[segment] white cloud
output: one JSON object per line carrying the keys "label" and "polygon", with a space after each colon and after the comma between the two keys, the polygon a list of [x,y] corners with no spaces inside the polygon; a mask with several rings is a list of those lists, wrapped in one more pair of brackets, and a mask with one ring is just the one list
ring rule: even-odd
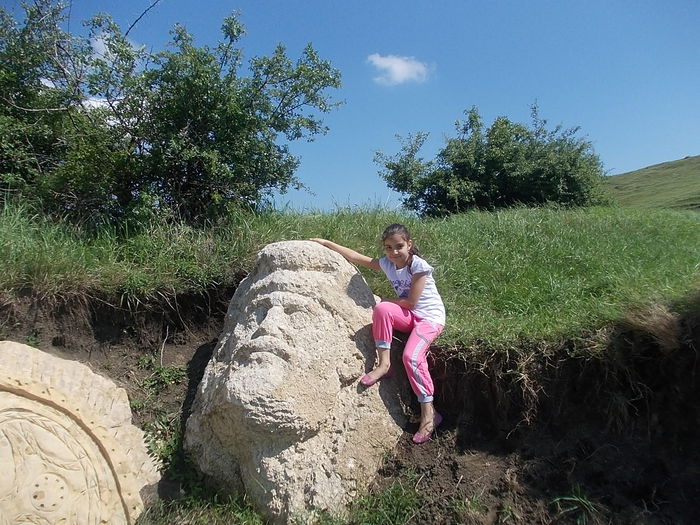
{"label": "white cloud", "polygon": [[87,97],[83,102],[83,106],[87,108],[93,109],[106,108],[110,106],[107,100],[103,98],[93,97]]}
{"label": "white cloud", "polygon": [[419,82],[423,82],[427,80],[429,69],[426,64],[418,61],[412,57],[405,57],[393,55],[387,55],[385,56],[375,53],[368,56],[368,61],[380,71],[380,75],[374,78],[375,82],[384,85],[390,86],[412,81]]}
{"label": "white cloud", "polygon": [[91,39],[90,43],[93,50],[94,54],[101,58],[107,56],[107,45],[102,34],[99,34]]}
{"label": "white cloud", "polygon": [[[103,33],[101,33],[91,38],[90,43],[94,56],[108,60],[113,58],[106,41],[107,36]],[[146,47],[138,44],[130,39],[126,39],[128,44],[135,51],[137,51]]]}

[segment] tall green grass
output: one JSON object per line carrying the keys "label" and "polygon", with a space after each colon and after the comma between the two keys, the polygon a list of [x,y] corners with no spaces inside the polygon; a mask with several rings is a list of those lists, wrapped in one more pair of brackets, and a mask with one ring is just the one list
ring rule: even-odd
{"label": "tall green grass", "polygon": [[475,212],[453,217],[443,222],[426,223],[420,231],[425,237],[449,315],[450,328],[444,336],[451,343],[482,341],[499,344],[509,344],[518,339],[549,341],[572,337],[617,319],[627,310],[650,302],[679,299],[698,287],[700,280],[700,215],[692,212],[678,212],[604,208],[561,210],[546,209],[517,209],[494,213]]}
{"label": "tall green grass", "polygon": [[[131,234],[108,229],[90,235],[68,224],[55,224],[18,206],[5,208],[0,216],[0,266],[0,290],[13,291],[30,288],[42,294],[67,295],[84,293],[113,297],[130,304],[185,292],[200,291],[234,282],[236,272],[249,269],[258,250],[269,242],[323,236],[372,256],[381,256],[378,236],[387,224],[397,221],[407,224],[424,256],[436,267],[435,277],[449,313],[447,328],[440,341],[445,345],[511,345],[523,341],[557,341],[597,329],[617,319],[629,309],[655,301],[675,301],[697,289],[700,283],[700,215],[694,212],[606,208],[574,209],[514,209],[492,213],[474,211],[441,220],[422,220],[407,214],[381,209],[340,209],[330,213],[273,212],[256,215],[240,213],[219,224],[200,231],[183,225],[156,223]],[[373,290],[382,297],[394,294],[383,274],[360,269]]]}
{"label": "tall green grass", "polygon": [[235,272],[244,269],[250,262],[265,226],[265,218],[244,215],[234,218],[225,226],[206,229],[195,229],[186,225],[154,222],[132,232],[109,227],[89,232],[68,223],[52,221],[21,205],[7,205],[0,212],[0,263],[4,271],[0,274],[0,289],[11,292],[29,288],[39,294],[62,296],[84,293],[123,298],[128,303],[146,301],[158,296],[203,290],[232,280]]}

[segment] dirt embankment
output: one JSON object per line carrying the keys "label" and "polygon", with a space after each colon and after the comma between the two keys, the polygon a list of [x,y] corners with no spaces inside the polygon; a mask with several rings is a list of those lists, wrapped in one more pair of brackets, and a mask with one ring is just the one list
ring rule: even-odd
{"label": "dirt embankment", "polygon": [[[700,380],[697,376],[700,345],[700,297],[696,298],[690,314],[678,316],[663,308],[637,313],[609,332],[551,347],[526,345],[495,353],[488,348],[474,349],[457,358],[444,349],[435,348],[432,365],[437,387],[436,406],[445,414],[445,422],[433,440],[419,447],[410,443],[411,427],[375,480],[375,491],[400,486],[417,490],[423,503],[409,523],[695,523],[700,511]],[[218,336],[232,290],[212,290],[208,295],[180,297],[130,312],[100,300],[84,298],[51,303],[30,294],[0,300],[0,337],[27,343],[66,358],[81,360],[127,389],[134,408],[136,424],[157,429],[157,421],[185,420],[198,382]],[[179,493],[177,476],[167,474],[159,492],[166,499]],[[183,377],[153,377],[160,367],[181,367]],[[179,446],[171,436],[162,445]]]}

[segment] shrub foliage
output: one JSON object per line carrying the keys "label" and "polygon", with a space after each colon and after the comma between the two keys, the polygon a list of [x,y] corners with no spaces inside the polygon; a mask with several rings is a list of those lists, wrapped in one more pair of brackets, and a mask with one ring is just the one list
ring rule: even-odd
{"label": "shrub foliage", "polygon": [[476,106],[466,112],[466,121],[456,123],[458,136],[447,139],[444,147],[433,161],[426,161],[418,155],[427,137],[426,133],[418,133],[401,140],[401,152],[393,156],[378,152],[374,160],[382,167],[380,174],[390,188],[405,195],[404,206],[424,216],[438,217],[465,211],[470,208],[495,209],[521,204],[536,205],[551,202],[567,205],[584,206],[604,202],[602,163],[594,152],[591,143],[577,136],[579,128],[563,129],[559,126],[551,130],[547,130],[547,122],[539,117],[537,105],[532,105],[532,127],[513,122],[505,117],[497,117],[489,129],[485,129]]}
{"label": "shrub foliage", "polygon": [[300,161],[289,152],[287,142],[327,132],[319,116],[335,107],[326,91],[340,86],[340,74],[308,44],[299,59],[292,62],[281,43],[270,56],[254,57],[244,64],[239,42],[245,31],[235,14],[223,20],[222,40],[215,48],[195,46],[192,36],[180,25],[171,30],[172,43],[165,51],[151,52],[135,47],[108,15],[97,15],[86,23],[87,34],[81,37],[64,32],[65,9],[49,0],[38,0],[26,6],[21,24],[0,7],[0,186],[8,193],[34,198],[55,212],[80,218],[88,216],[104,221],[164,213],[193,222],[219,215],[234,205],[259,206],[273,192],[301,186],[294,174]]}

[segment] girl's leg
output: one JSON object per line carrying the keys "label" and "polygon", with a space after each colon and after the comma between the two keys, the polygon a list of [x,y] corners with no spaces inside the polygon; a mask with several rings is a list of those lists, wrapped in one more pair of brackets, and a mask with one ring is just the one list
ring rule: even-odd
{"label": "girl's leg", "polygon": [[418,432],[414,438],[414,442],[418,438],[427,440],[437,424],[439,417],[434,410],[433,403],[434,385],[428,368],[427,355],[430,344],[443,330],[443,326],[421,319],[416,325],[410,335],[403,352],[403,361],[411,386],[421,405],[421,420]]}
{"label": "girl's leg", "polygon": [[421,403],[421,422],[418,430],[414,435],[412,441],[417,444],[421,444],[428,441],[436,427],[440,425],[442,421],[442,416],[434,409],[433,402],[429,402]]}
{"label": "girl's leg", "polygon": [[433,426],[435,414],[434,406],[432,401],[428,402],[420,403],[421,411],[421,422],[417,433],[428,434],[434,430],[434,426]]}
{"label": "girl's leg", "polygon": [[394,303],[388,302],[381,302],[373,309],[373,321],[372,330],[378,357],[377,367],[363,378],[363,384],[371,385],[388,372],[390,365],[390,351],[394,328],[400,331],[409,331],[413,323],[413,316],[411,312]]}
{"label": "girl's leg", "polygon": [[427,354],[429,347],[432,342],[442,331],[443,327],[429,321],[419,320],[409,337],[404,348],[403,355],[403,361],[412,389],[418,398],[419,403],[432,403],[433,399],[434,389],[432,379],[428,367],[427,358]]}
{"label": "girl's leg", "polygon": [[362,384],[366,386],[370,386],[377,382],[382,377],[387,374],[390,368],[390,349],[376,348],[378,359],[377,364],[373,370],[364,376],[361,380]]}

